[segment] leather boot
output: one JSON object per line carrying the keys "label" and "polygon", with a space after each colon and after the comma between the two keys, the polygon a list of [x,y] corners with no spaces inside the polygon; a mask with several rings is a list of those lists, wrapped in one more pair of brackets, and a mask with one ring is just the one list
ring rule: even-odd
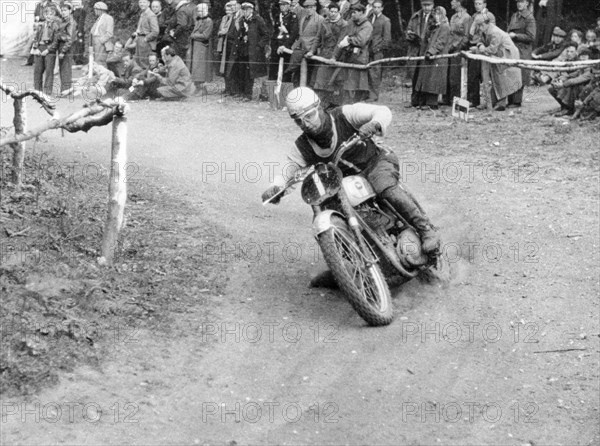
{"label": "leather boot", "polygon": [[408,193],[400,186],[386,189],[381,195],[383,199],[387,199],[397,212],[415,228],[419,233],[421,239],[423,252],[427,254],[435,253],[439,249],[440,243],[440,239],[436,230],[434,230],[428,218],[422,213]]}

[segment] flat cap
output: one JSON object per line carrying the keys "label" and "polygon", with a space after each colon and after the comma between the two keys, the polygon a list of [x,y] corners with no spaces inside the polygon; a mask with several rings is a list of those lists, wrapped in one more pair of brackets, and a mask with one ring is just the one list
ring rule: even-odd
{"label": "flat cap", "polygon": [[305,0],[303,4],[304,7],[309,6],[316,6],[317,3],[316,0]]}
{"label": "flat cap", "polygon": [[356,4],[351,5],[349,9],[349,10],[354,11],[358,11],[363,12],[367,9],[366,8],[363,4],[359,3],[354,3]]}
{"label": "flat cap", "polygon": [[101,2],[96,2],[94,5],[94,9],[105,10],[103,11],[108,11],[108,7],[105,2],[99,1]]}
{"label": "flat cap", "polygon": [[562,29],[558,26],[555,26],[553,30],[553,35],[560,37],[566,37],[567,33]]}
{"label": "flat cap", "polygon": [[249,0],[244,0],[242,4],[241,3],[241,8],[244,9],[250,8],[254,9],[255,7],[253,1]]}

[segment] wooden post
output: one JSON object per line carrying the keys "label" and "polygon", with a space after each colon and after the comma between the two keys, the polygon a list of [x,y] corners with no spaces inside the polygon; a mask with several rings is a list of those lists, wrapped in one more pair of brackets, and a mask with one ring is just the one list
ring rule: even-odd
{"label": "wooden post", "polygon": [[300,71],[300,86],[304,88],[307,84],[307,61],[304,57],[301,62]]}
{"label": "wooden post", "polygon": [[465,57],[461,57],[461,99],[467,99],[468,92],[467,87],[468,89],[468,59]]}
{"label": "wooden post", "polygon": [[482,61],[481,65],[482,75],[482,81],[484,97],[486,101],[487,110],[492,110],[492,98],[491,91],[492,87],[490,73],[490,63]]}
{"label": "wooden post", "polygon": [[93,65],[94,59],[93,50],[93,46],[90,46],[89,48],[88,67],[88,77],[90,80],[93,76]]}
{"label": "wooden post", "polygon": [[[23,166],[25,153],[25,142],[18,142],[11,144],[13,151],[12,176],[12,181],[15,186],[15,188],[20,189],[22,185]],[[15,136],[24,134],[26,130],[26,111],[24,99],[13,99],[14,113],[13,124],[14,126]]]}
{"label": "wooden post", "polygon": [[109,192],[108,213],[104,231],[101,252],[101,257],[97,261],[102,265],[112,265],[115,253],[118,247],[118,241],[119,233],[122,227],[124,218],[124,211],[127,194],[126,174],[127,152],[126,154],[127,136],[127,119],[124,115],[120,117],[116,115],[113,120],[111,170],[109,184]]}

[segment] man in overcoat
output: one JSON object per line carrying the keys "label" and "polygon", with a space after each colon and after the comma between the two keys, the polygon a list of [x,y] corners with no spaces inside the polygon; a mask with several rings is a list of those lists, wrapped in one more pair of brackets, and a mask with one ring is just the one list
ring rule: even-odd
{"label": "man in overcoat", "polygon": [[109,52],[113,50],[114,18],[108,14],[108,9],[107,4],[101,1],[94,4],[94,9],[97,19],[90,31],[91,38],[95,62],[106,67],[106,60]]}
{"label": "man in overcoat", "polygon": [[157,18],[150,8],[149,0],[139,0],[139,7],[141,11],[136,30],[134,34],[136,43],[135,52],[135,61],[137,65],[144,69],[148,67],[148,55],[156,50],[157,41],[159,33],[159,27]]}
{"label": "man in overcoat", "polygon": [[190,35],[195,25],[196,5],[188,0],[180,0],[174,8],[174,13],[167,27],[166,33],[171,41],[170,46],[176,50],[178,56],[185,61],[190,42]]}
{"label": "man in overcoat", "polygon": [[[372,4],[372,12],[371,16],[366,15],[373,27],[369,51],[369,61],[375,61],[383,59],[384,53],[391,41],[391,20],[383,14],[383,0],[375,0]],[[370,91],[368,101],[376,102],[379,98],[379,93],[382,76],[382,65],[377,65],[369,69],[368,75],[369,77],[369,87]]]}
{"label": "man in overcoat", "polygon": [[[532,13],[529,9],[529,0],[517,0],[517,11],[512,16],[507,31],[512,40],[520,51],[520,59],[531,59],[533,49],[533,45],[536,37],[536,23]],[[523,99],[523,88],[529,84],[530,76],[530,70],[526,69],[521,69],[522,81],[523,87],[508,98],[508,107],[520,107]]]}
{"label": "man in overcoat", "polygon": [[[414,14],[410,19],[407,27],[406,38],[408,45],[407,56],[410,57],[419,56],[422,51],[422,41],[429,26],[434,20],[432,14],[431,15],[434,5],[433,0],[421,0],[421,9]],[[406,80],[407,79],[413,80],[415,69],[415,63],[410,61],[407,64]]]}

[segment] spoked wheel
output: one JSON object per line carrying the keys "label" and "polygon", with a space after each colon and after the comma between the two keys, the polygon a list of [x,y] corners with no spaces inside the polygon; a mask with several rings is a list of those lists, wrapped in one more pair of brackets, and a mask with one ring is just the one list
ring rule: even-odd
{"label": "spoked wheel", "polygon": [[340,217],[332,216],[333,227],[319,235],[319,243],[325,259],[333,274],[340,288],[345,294],[356,311],[369,325],[375,326],[388,325],[393,321],[393,310],[389,288],[379,266],[375,264],[368,266],[366,260],[359,247],[352,232]]}

